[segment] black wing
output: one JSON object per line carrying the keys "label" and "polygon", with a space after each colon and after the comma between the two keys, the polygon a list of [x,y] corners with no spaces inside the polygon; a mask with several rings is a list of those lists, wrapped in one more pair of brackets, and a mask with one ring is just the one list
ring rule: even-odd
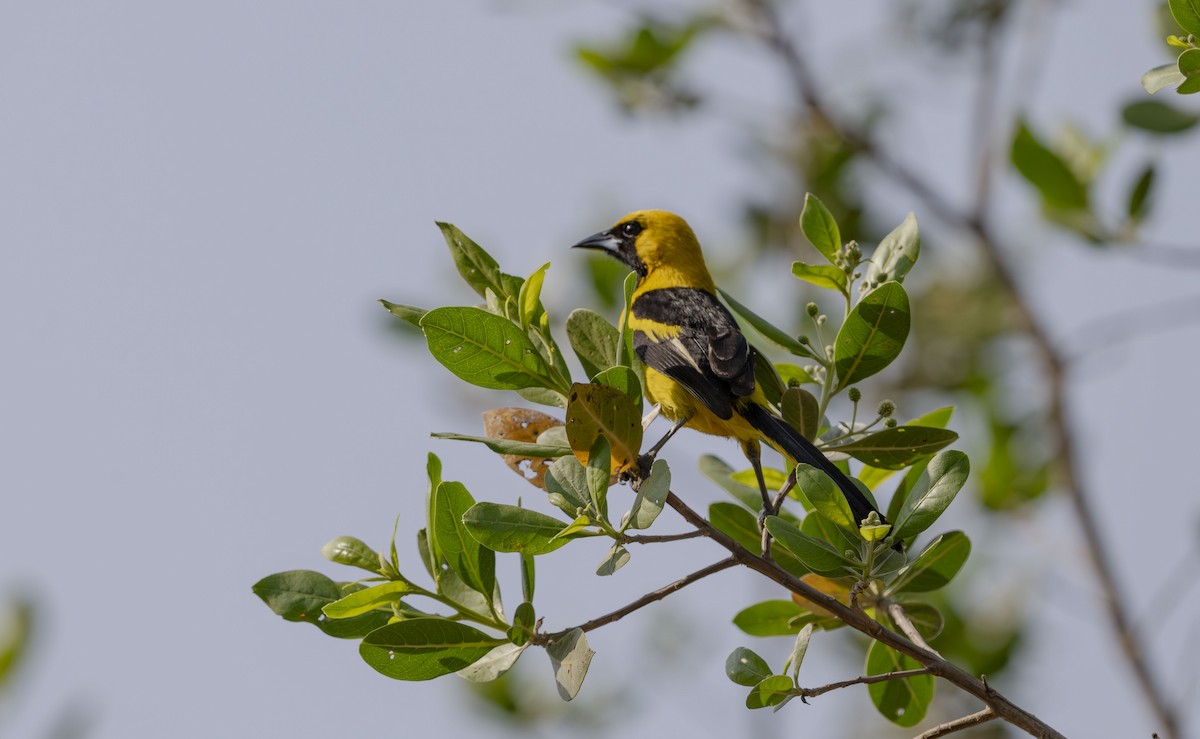
{"label": "black wing", "polygon": [[634,300],[632,308],[634,317],[680,327],[680,333],[672,339],[655,341],[639,330],[634,335],[635,350],[646,365],[676,380],[721,419],[732,418],[734,399],[751,395],[755,389],[754,360],[747,342],[730,313],[712,294],[700,289],[678,287],[647,291]]}

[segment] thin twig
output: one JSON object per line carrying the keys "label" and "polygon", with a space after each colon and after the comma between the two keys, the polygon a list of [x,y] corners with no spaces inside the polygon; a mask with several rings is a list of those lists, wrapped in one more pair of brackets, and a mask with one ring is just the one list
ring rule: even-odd
{"label": "thin twig", "polygon": [[919,735],[913,739],[935,739],[997,719],[997,715],[989,706],[981,711],[938,725]]}
{"label": "thin twig", "polygon": [[762,22],[758,29],[759,36],[779,57],[794,86],[797,97],[801,104],[840,135],[847,145],[857,150],[873,162],[879,170],[907,189],[924,204],[927,210],[948,224],[964,229],[973,235],[1003,288],[1009,295],[1046,368],[1049,394],[1048,423],[1058,446],[1064,491],[1070,500],[1080,527],[1089,558],[1104,595],[1104,602],[1112,630],[1124,656],[1166,737],[1173,739],[1180,736],[1178,720],[1145,660],[1146,651],[1133,631],[1116,577],[1088,495],[1082,485],[1067,404],[1065,375],[1066,362],[1044,324],[1034,313],[1030,303],[1004,256],[1004,250],[985,221],[958,207],[931,186],[926,179],[893,158],[864,133],[838,120],[821,97],[814,78],[798,49],[783,32],[781,22],[770,0],[747,0]]}
{"label": "thin twig", "polygon": [[859,677],[848,680],[832,683],[815,688],[796,688],[792,690],[803,699],[820,696],[825,693],[835,690],[860,684],[870,684],[930,674],[930,669],[924,668],[913,669]]}
{"label": "thin twig", "polygon": [[659,589],[647,594],[619,609],[574,627],[551,633],[535,635],[530,641],[536,644],[546,644],[554,641],[577,629],[587,632],[614,622],[683,588],[706,577],[734,566],[738,563],[736,557],[729,557],[690,574]]}
{"label": "thin twig", "polygon": [[929,650],[917,645],[862,613],[851,608],[789,573],[777,564],[746,549],[714,526],[687,505],[673,493],[668,493],[667,503],[685,519],[708,537],[731,553],[736,561],[761,574],[827,612],[848,626],[914,659],[932,674],[949,682],[993,708],[1000,718],[1034,736],[1055,739],[1063,739],[1063,735],[1033,714],[1017,705],[981,680]]}
{"label": "thin twig", "polygon": [[622,534],[621,543],[634,543],[639,544],[662,543],[684,540],[703,536],[704,535],[700,532],[694,530],[677,534],[657,535],[633,534]]}

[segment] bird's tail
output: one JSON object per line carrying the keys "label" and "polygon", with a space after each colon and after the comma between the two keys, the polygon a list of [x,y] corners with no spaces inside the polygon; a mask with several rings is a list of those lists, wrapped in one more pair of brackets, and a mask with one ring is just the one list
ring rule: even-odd
{"label": "bird's tail", "polygon": [[848,502],[856,521],[862,521],[872,512],[877,512],[881,522],[885,522],[884,516],[841,470],[826,458],[822,452],[787,423],[759,403],[748,402],[738,409],[746,420],[778,449],[796,462],[803,462],[819,469],[832,478]]}

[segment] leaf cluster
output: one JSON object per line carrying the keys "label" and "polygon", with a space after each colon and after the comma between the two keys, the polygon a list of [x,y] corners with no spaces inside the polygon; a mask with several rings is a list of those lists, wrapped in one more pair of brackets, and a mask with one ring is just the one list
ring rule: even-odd
{"label": "leaf cluster", "polygon": [[[429,454],[426,516],[415,537],[423,576],[403,574],[394,532],[388,548],[376,551],[355,537],[339,536],[321,550],[328,560],[366,572],[359,580],[339,581],[302,569],[267,576],[253,590],[284,620],[309,622],[330,636],[358,639],[361,658],[378,672],[399,680],[426,680],[453,673],[475,681],[491,681],[506,672],[531,646],[546,648],[560,693],[568,701],[577,694],[593,655],[584,633],[600,623],[546,633],[535,605],[536,561],[580,539],[602,537],[612,542],[594,572],[610,577],[631,561],[629,545],[684,538],[690,534],[648,535],[671,495],[671,471],[665,458],[648,465],[643,457],[644,370],[633,351],[629,329],[585,308],[571,312],[565,322],[566,335],[586,381],[574,381],[539,295],[549,264],[524,279],[503,273],[487,252],[451,224],[439,224],[459,273],[483,303],[425,310],[384,300],[387,310],[423,330],[430,354],[459,379],[482,388],[515,391],[528,400],[561,409],[562,419],[532,409],[500,407],[485,413],[485,434],[437,433],[434,437],[482,444],[544,494],[554,514],[508,503],[476,500],[462,483],[443,479],[441,461]],[[940,517],[965,483],[970,466],[964,453],[945,449],[958,438],[946,428],[952,409],[941,409],[899,424],[892,401],[879,401],[873,418],[858,419],[863,392],[856,386],[894,363],[908,338],[912,309],[903,282],[920,257],[920,233],[911,213],[866,256],[856,241],[844,241],[837,222],[819,198],[808,196],[798,225],[826,263],[792,265],[795,277],[824,290],[840,310],[837,331],[816,303],[810,304],[806,334],[779,329],[728,294],[722,296],[746,330],[792,361],[775,361],[759,352],[756,377],[774,411],[857,477],[870,497],[892,476],[899,478],[886,509],[888,522],[856,519],[832,479],[808,465],[764,472],[786,504],[759,526],[761,499],[752,470],[735,470],[713,456],[700,459],[701,471],[734,499],[710,506],[708,522],[754,553],[771,537],[775,562],[813,587],[858,606],[890,627],[897,608],[928,639],[944,624],[937,606],[921,596],[945,587],[963,567],[971,546],[963,532],[943,532],[918,549],[914,544]],[[842,622],[800,597],[748,605],[733,622],[750,636],[795,635],[783,673],[774,675],[754,652],[740,650],[730,657],[730,678],[751,688],[748,707],[778,706],[806,693],[795,680],[813,634],[837,629]],[[916,675],[870,686],[871,699],[884,715],[903,726],[919,720],[932,694],[932,681]],[[521,578],[521,600],[510,616],[503,605],[497,555],[512,554]],[[906,658],[877,642],[867,654],[868,674],[909,669]],[[850,420],[834,424],[827,415],[832,399],[844,393],[853,405]],[[609,490],[626,481],[635,493],[627,506],[615,506]],[[636,276],[630,274],[622,291],[627,314]]]}

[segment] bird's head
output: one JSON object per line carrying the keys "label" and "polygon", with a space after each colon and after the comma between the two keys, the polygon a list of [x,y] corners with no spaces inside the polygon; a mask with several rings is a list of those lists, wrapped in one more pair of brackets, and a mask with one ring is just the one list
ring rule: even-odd
{"label": "bird's head", "polygon": [[658,272],[682,273],[696,282],[711,284],[696,236],[685,220],[676,214],[660,210],[643,210],[628,214],[607,230],[594,234],[579,242],[574,247],[600,250],[620,260],[637,273],[640,281]]}

